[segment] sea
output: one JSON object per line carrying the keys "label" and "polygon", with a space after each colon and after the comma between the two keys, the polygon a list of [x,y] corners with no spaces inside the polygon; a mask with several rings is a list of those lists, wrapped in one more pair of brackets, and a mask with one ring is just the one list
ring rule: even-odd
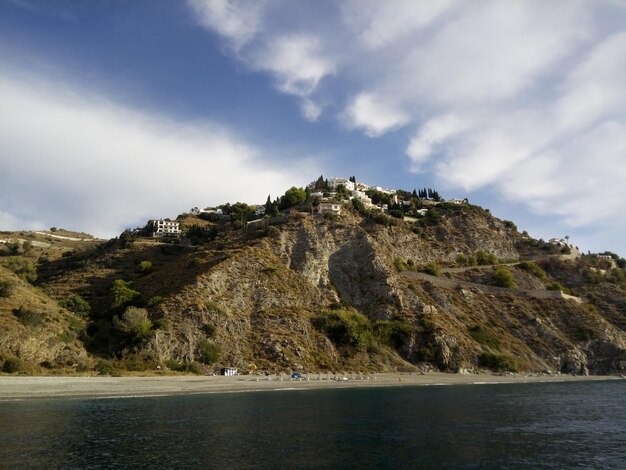
{"label": "sea", "polygon": [[626,469],[626,379],[598,382],[540,383],[432,386],[353,389],[295,390],[97,399],[49,399],[0,402],[0,469],[38,468],[45,469],[193,469],[415,469],[426,468],[475,469],[558,468]]}

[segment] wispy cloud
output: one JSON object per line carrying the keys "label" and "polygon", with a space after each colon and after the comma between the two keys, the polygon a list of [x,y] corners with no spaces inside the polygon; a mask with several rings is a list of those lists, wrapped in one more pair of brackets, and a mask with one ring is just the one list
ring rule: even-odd
{"label": "wispy cloud", "polygon": [[241,200],[251,203],[264,201],[269,191],[275,195],[317,171],[305,161],[293,161],[292,166],[275,166],[264,157],[263,150],[230,130],[213,123],[180,123],[154,113],[130,108],[70,84],[46,83],[22,76],[2,75],[0,79],[0,119],[3,123],[0,133],[4,156],[0,161],[0,226],[4,229],[42,228],[54,225],[90,231],[101,236],[112,236],[126,227],[145,222],[149,218],[175,215],[191,207]]}
{"label": "wispy cloud", "polygon": [[[586,1],[550,2],[537,0],[499,1],[440,0],[431,2],[348,0],[336,8],[320,9],[308,2],[298,2],[299,15],[281,11],[279,2],[264,2],[260,32],[246,43],[247,52],[236,58],[273,76],[280,91],[305,99],[304,116],[315,121],[322,112],[316,103],[335,103],[323,109],[324,113],[333,112],[344,127],[358,129],[371,138],[380,138],[393,131],[406,137],[407,170],[433,172],[442,186],[470,191],[486,189],[523,204],[537,213],[554,215],[572,225],[585,225],[621,218],[626,202],[626,170],[623,163],[626,119],[626,4],[609,0],[593,2]],[[613,199],[595,211],[587,196],[599,186]],[[243,13],[250,4],[237,2]]]}

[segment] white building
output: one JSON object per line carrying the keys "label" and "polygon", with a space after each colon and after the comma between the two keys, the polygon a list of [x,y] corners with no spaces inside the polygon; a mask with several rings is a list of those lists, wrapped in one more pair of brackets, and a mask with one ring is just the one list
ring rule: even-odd
{"label": "white building", "polygon": [[339,186],[344,186],[348,191],[352,191],[356,190],[355,183],[345,178],[340,178],[334,177],[328,179],[328,185],[331,190],[337,190]]}
{"label": "white building", "polygon": [[388,189],[378,186],[377,186],[373,188],[375,190],[382,193],[392,195],[392,194],[396,194],[396,190],[392,189]]}
{"label": "white building", "polygon": [[319,214],[330,213],[340,214],[341,212],[341,205],[336,203],[325,202],[321,202],[318,206],[317,211]]}
{"label": "white building", "polygon": [[238,369],[233,367],[225,367],[220,370],[220,374],[226,376],[234,376],[238,375]]}
{"label": "white building", "polygon": [[355,199],[359,200],[366,205],[371,204],[371,200],[364,191],[356,190],[352,192],[352,197]]}
{"label": "white building", "polygon": [[324,196],[323,192],[319,191],[315,191],[315,192],[310,193],[310,197],[315,198],[322,198]]}
{"label": "white building", "polygon": [[457,199],[459,198],[455,198],[447,201],[448,203],[455,204],[463,204],[467,202],[467,200]]}
{"label": "white building", "polygon": [[180,230],[178,222],[161,219],[153,220],[153,237],[173,236],[174,237],[180,235]]}

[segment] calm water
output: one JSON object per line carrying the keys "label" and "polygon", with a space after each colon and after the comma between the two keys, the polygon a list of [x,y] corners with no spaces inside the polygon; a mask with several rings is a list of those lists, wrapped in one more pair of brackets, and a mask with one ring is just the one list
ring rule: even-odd
{"label": "calm water", "polygon": [[626,380],[582,383],[455,386],[352,390],[286,391],[165,397],[90,400],[46,400],[22,402],[0,402],[0,468],[415,468],[605,468],[626,469]]}

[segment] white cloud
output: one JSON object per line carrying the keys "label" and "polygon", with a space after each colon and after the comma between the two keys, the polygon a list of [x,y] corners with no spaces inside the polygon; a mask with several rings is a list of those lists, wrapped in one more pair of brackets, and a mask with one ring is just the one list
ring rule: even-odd
{"label": "white cloud", "polygon": [[3,156],[0,162],[0,200],[4,209],[0,221],[12,228],[39,228],[52,225],[89,231],[97,235],[108,236],[118,233],[125,227],[145,222],[149,218],[174,215],[191,207],[241,200],[251,203],[264,202],[268,193],[277,195],[309,174],[316,174],[320,170],[309,168],[306,161],[292,162],[292,166],[277,168],[264,158],[260,149],[245,142],[231,131],[212,124],[188,124],[176,122],[149,112],[141,112],[70,87],[70,91],[58,92],[63,87],[15,77],[0,76],[0,120],[4,123],[0,128]]}
{"label": "white cloud", "polygon": [[285,4],[272,2],[264,4],[273,19],[264,21],[263,32],[249,41],[249,52],[243,59],[250,67],[270,73],[276,80],[281,91],[298,97],[304,118],[315,122],[322,112],[316,103],[334,103],[323,110],[327,113],[344,104],[337,112],[341,124],[377,139],[397,130],[389,141],[394,146],[403,136],[409,171],[433,171],[442,187],[470,191],[486,189],[544,215],[553,215],[567,224],[582,225],[622,218],[623,204],[610,202],[595,210],[589,200],[579,198],[580,191],[599,186],[615,201],[626,201],[626,171],[619,157],[623,144],[620,134],[626,124],[626,87],[626,20],[624,4],[613,0],[552,2],[541,0],[447,0],[423,2],[403,1],[348,0],[336,8],[321,9],[311,2],[296,3],[300,13],[278,18]]}
{"label": "white cloud", "polygon": [[386,46],[407,36],[411,35],[427,26],[452,7],[460,2],[456,0],[432,0],[425,2],[417,2],[409,0],[349,0],[342,4],[342,13],[343,19],[347,26],[368,48],[375,49]]}
{"label": "white cloud", "polygon": [[263,9],[265,2],[261,0],[251,2],[243,0],[187,0],[188,5],[192,8],[199,22],[204,26],[215,31],[229,39],[236,50],[238,50],[254,37],[261,30]]}
{"label": "white cloud", "polygon": [[406,151],[413,164],[412,171],[417,171],[422,163],[429,159],[432,153],[445,141],[455,136],[471,127],[471,122],[456,115],[449,114],[447,115],[435,118],[425,123],[416,135],[410,141]]}
{"label": "white cloud", "polygon": [[405,112],[375,95],[371,93],[361,93],[353,99],[346,109],[346,114],[351,127],[362,129],[370,137],[377,137],[389,131],[403,126],[408,122],[409,117]]}
{"label": "white cloud", "polygon": [[322,112],[323,108],[317,103],[311,100],[307,99],[303,99],[301,102],[301,110],[304,117],[309,121],[316,121],[320,116]]}
{"label": "white cloud", "polygon": [[335,67],[331,59],[327,58],[320,50],[321,42],[318,38],[311,36],[299,34],[300,35],[289,35],[272,38],[265,47],[255,53],[252,60],[257,68],[271,72],[277,79],[279,90],[285,93],[303,97],[308,96],[315,91],[321,79],[334,72]]}

